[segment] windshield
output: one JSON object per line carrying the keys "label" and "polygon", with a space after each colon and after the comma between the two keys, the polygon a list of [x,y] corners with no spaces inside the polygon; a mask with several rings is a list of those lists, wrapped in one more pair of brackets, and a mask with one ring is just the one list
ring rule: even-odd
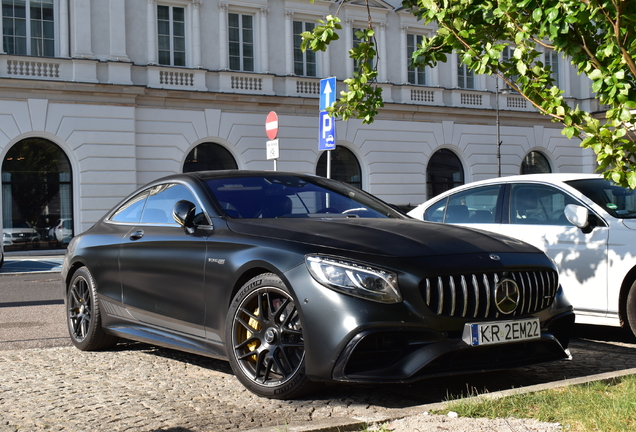
{"label": "windshield", "polygon": [[285,174],[268,174],[260,176],[231,177],[206,180],[206,184],[219,205],[228,216],[236,218],[329,217],[343,218],[350,217],[375,218],[405,218],[401,214],[389,206],[367,194],[346,184],[320,177],[300,176]]}
{"label": "windshield", "polygon": [[602,179],[588,179],[584,180],[576,180],[565,182],[569,185],[578,190],[601,207],[608,213],[614,217],[623,219],[636,218],[636,191],[620,187],[609,181]]}

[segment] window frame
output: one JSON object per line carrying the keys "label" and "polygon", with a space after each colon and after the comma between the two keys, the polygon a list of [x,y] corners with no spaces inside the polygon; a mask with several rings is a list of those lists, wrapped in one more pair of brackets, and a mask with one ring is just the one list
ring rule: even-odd
{"label": "window frame", "polygon": [[[356,47],[363,41],[356,36],[356,32],[361,31],[365,31],[368,29],[362,25],[357,26],[356,27],[357,23],[351,26],[352,34],[352,48]],[[350,59],[353,63],[353,72],[359,72],[358,61],[355,59]],[[371,66],[372,69],[376,69],[378,57],[376,53],[376,57],[373,59],[373,63]],[[373,48],[377,51],[378,48],[377,45]]]}
{"label": "window frame", "polygon": [[[36,57],[47,57],[51,58],[59,56],[59,17],[58,2],[51,0],[50,3],[52,7],[52,19],[53,33],[52,38],[44,38],[44,28],[40,37],[33,37],[32,22],[34,21],[31,17],[31,4],[32,0],[24,0],[25,4],[24,29],[25,33],[24,36],[16,36],[25,40],[25,53],[20,53],[7,49],[8,45],[5,42],[5,38],[9,37],[14,39],[13,47],[15,48],[15,40],[16,38],[15,31],[12,35],[2,34],[2,44],[3,50],[6,54]],[[48,52],[40,54],[33,54],[33,42],[40,39],[43,48],[44,41],[48,40],[52,41],[52,53]],[[15,13],[11,16],[4,16],[3,12],[3,33],[7,31],[8,26],[4,25],[4,20],[8,19],[12,20],[11,28],[15,29]],[[40,22],[43,27],[45,22],[51,22],[51,20],[34,20]],[[9,0],[4,0],[0,3],[2,6],[2,10],[4,10],[4,2]],[[10,5],[15,6],[13,0]]]}
{"label": "window frame", "polygon": [[[188,7],[180,4],[173,4],[161,3],[156,5],[157,47],[157,63],[162,66],[181,67],[188,67],[189,59],[189,42],[188,31],[189,27],[188,16]],[[160,34],[160,21],[166,21],[159,18],[159,7],[167,7],[169,11],[169,17],[168,21],[169,34]],[[183,9],[183,21],[177,21],[183,24],[183,35],[176,36],[175,33],[174,8]],[[180,37],[183,41],[183,51],[177,51],[175,48],[175,39]],[[168,36],[169,44],[169,50],[161,49],[161,38]],[[183,52],[183,64],[175,64],[175,54],[178,52]],[[161,52],[168,52],[170,59],[169,63],[162,63],[161,56]]]}
{"label": "window frame", "polygon": [[557,51],[550,49],[546,48],[544,51],[544,66],[550,66],[551,70],[551,74],[550,75],[553,80],[553,85],[560,86],[560,75],[559,54]]}
{"label": "window frame", "polygon": [[[461,62],[458,55],[457,73],[457,77],[458,87],[462,89],[471,90],[475,90],[476,86],[476,78],[474,72],[468,68],[468,66]],[[472,83],[471,86],[468,86],[469,79]]]}
{"label": "window frame", "polygon": [[[416,33],[406,33],[407,75],[407,82],[412,85],[426,86],[428,82],[427,68],[411,67],[410,64],[413,52],[417,49],[418,44],[422,43],[424,35]],[[422,78],[422,83],[419,78],[421,74]]]}
{"label": "window frame", "polygon": [[[253,12],[241,10],[227,10],[227,30],[228,32],[226,36],[228,45],[228,66],[229,70],[239,72],[256,72],[257,66],[257,42],[258,38],[257,15]],[[251,42],[246,43],[244,40],[244,36],[243,17],[251,17],[251,27],[252,37]],[[235,41],[231,40],[231,32],[232,28],[237,28],[238,30],[239,40]],[[231,46],[232,43],[238,43],[239,49],[239,56],[233,56]],[[250,57],[246,57],[244,52],[246,44],[251,44],[252,50],[252,56]],[[232,27],[230,17],[232,15],[237,15],[239,27],[233,27]],[[245,58],[251,58],[252,62],[252,66],[251,69],[245,69]],[[239,68],[234,68],[232,58],[239,58]]]}
{"label": "window frame", "polygon": [[[553,173],[552,165],[549,159],[542,151],[536,150],[531,150],[525,155],[520,166],[520,174],[525,175],[543,173]],[[532,154],[538,155],[543,159],[548,168],[548,171],[536,171],[538,170],[530,171],[524,170],[524,167],[531,167],[540,166],[540,164],[526,164],[526,160],[530,158]]]}
{"label": "window frame", "polygon": [[[306,50],[303,52],[300,48],[302,41],[300,34],[296,32],[296,23],[300,23],[302,27],[301,33],[307,31],[312,31],[315,27],[315,22],[312,22],[305,19],[293,19],[292,21],[293,69],[295,75],[299,76],[316,78],[318,75],[318,58],[317,54],[311,50]],[[308,65],[313,63],[314,69],[314,74],[312,75],[308,73]],[[300,64],[302,69],[302,73],[298,73],[297,68],[297,64]],[[296,57],[299,53],[303,61],[297,61]],[[307,57],[313,57],[313,62],[311,62]],[[308,25],[312,27],[311,29],[306,28]]]}

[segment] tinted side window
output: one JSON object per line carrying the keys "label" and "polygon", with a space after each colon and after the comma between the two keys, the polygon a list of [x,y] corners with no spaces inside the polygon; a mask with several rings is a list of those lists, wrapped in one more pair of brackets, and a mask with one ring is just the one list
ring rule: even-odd
{"label": "tinted side window", "polygon": [[438,222],[443,222],[444,218],[444,215],[448,199],[446,198],[439,201],[431,206],[425,211],[423,219],[427,221]]}
{"label": "tinted side window", "polygon": [[445,223],[466,223],[470,224],[495,223],[495,215],[500,192],[502,185],[493,185],[491,186],[485,186],[472,189],[452,195],[448,199],[448,204],[444,207],[434,208],[432,207],[428,210],[435,210],[435,214],[438,219],[443,212]]}
{"label": "tinted side window", "polygon": [[564,214],[565,206],[569,204],[583,205],[569,195],[551,186],[524,184],[513,184],[511,189],[510,202],[510,224],[532,224],[572,226],[566,218]]}
{"label": "tinted side window", "polygon": [[165,184],[152,187],[149,190],[149,194],[140,223],[165,224],[177,224],[172,215],[173,210],[176,203],[181,200],[186,200],[195,204],[197,208],[195,213],[198,215],[202,212],[193,194],[186,186],[178,184]]}
{"label": "tinted side window", "polygon": [[110,220],[117,222],[139,223],[139,222],[148,194],[147,190],[136,195],[132,198],[124,203],[111,217]]}

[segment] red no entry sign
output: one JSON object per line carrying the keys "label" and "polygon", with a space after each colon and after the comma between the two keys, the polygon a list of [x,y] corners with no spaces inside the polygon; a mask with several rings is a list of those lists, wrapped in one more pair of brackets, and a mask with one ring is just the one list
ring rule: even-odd
{"label": "red no entry sign", "polygon": [[278,131],[278,118],[277,114],[272,110],[267,116],[265,125],[266,133],[269,139],[272,140],[276,138]]}

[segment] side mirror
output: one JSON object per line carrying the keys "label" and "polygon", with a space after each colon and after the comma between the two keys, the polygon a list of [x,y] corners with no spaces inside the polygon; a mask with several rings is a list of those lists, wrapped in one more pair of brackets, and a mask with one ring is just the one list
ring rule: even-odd
{"label": "side mirror", "polygon": [[591,232],[594,226],[590,224],[589,217],[589,212],[587,208],[579,205],[571,204],[567,204],[564,210],[564,214],[567,220],[574,225],[581,229],[583,233],[587,233]]}
{"label": "side mirror", "polygon": [[194,234],[196,227],[194,221],[196,206],[192,203],[186,200],[181,200],[176,203],[173,210],[173,216],[174,220],[182,226],[187,234]]}

